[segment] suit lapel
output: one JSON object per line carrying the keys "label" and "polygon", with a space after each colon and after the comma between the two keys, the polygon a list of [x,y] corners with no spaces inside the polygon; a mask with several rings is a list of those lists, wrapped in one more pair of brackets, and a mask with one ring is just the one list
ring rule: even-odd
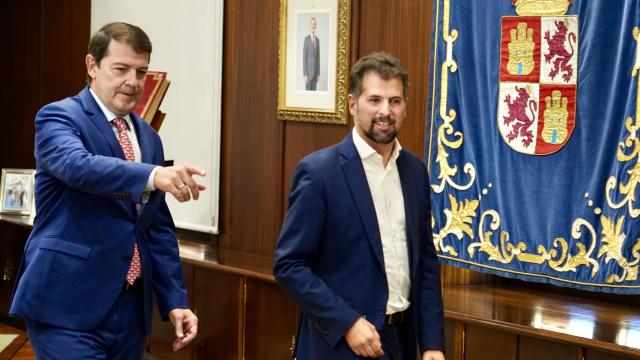
{"label": "suit lapel", "polygon": [[404,153],[402,150],[396,162],[398,169],[403,194],[405,215],[406,232],[407,238],[409,259],[411,266],[411,274],[414,274],[418,263],[416,260],[418,256],[417,252],[418,246],[418,235],[416,231],[420,219],[416,219],[417,213],[416,201],[415,194],[417,194],[412,177],[410,166]]}
{"label": "suit lapel", "polygon": [[89,115],[89,119],[97,129],[109,146],[114,156],[124,160],[125,156],[123,151],[108,120],[106,118],[91,94],[87,86],[83,91],[80,92],[80,98],[84,109]]}
{"label": "suit lapel", "polygon": [[378,222],[372,197],[361,160],[353,143],[351,132],[339,145],[341,156],[340,162],[345,178],[350,190],[374,253],[380,265],[384,270],[384,260]]}

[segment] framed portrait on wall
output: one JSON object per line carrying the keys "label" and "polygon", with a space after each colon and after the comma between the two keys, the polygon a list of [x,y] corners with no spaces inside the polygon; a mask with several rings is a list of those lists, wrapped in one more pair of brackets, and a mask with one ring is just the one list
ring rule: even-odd
{"label": "framed portrait on wall", "polygon": [[22,215],[30,215],[34,207],[34,198],[33,193],[35,180],[34,179],[35,170],[31,169],[2,169],[0,181],[0,213]]}
{"label": "framed portrait on wall", "polygon": [[281,0],[280,15],[279,64],[279,84],[278,117],[283,120],[288,120],[343,124],[348,124],[347,102],[350,17],[350,0]]}

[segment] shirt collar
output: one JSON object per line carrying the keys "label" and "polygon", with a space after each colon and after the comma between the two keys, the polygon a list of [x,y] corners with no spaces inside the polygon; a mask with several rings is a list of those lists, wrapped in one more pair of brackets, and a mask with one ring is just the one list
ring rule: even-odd
{"label": "shirt collar", "polygon": [[[359,155],[362,160],[366,159],[375,154],[379,155],[359,134],[354,127],[352,130],[352,136],[354,144]],[[394,147],[389,160],[396,161],[399,155],[400,150],[402,150],[402,147],[396,137],[394,140]]]}
{"label": "shirt collar", "polygon": [[[89,89],[91,94],[94,99],[97,103],[108,122],[111,123],[111,121],[119,117],[116,115],[107,108],[101,101],[95,92],[90,88]],[[125,121],[130,130],[131,128],[131,121],[128,114],[127,116],[122,117]]]}

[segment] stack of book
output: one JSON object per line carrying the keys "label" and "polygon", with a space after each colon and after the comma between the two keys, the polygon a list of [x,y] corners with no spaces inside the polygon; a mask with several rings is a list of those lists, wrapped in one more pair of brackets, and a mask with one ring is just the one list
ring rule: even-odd
{"label": "stack of book", "polygon": [[166,78],[167,72],[149,71],[146,76],[144,90],[140,101],[133,111],[137,114],[153,127],[158,132],[166,115],[166,114],[159,110],[159,107],[163,99],[170,84],[170,81]]}

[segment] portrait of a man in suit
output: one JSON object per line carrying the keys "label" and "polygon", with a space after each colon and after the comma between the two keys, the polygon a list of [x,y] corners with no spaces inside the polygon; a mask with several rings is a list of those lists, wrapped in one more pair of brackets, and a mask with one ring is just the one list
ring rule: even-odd
{"label": "portrait of a man in suit", "polygon": [[305,37],[303,51],[303,71],[305,86],[305,90],[316,91],[317,85],[320,75],[320,42],[316,34],[317,22],[317,18],[313,17],[310,20],[310,34]]}

